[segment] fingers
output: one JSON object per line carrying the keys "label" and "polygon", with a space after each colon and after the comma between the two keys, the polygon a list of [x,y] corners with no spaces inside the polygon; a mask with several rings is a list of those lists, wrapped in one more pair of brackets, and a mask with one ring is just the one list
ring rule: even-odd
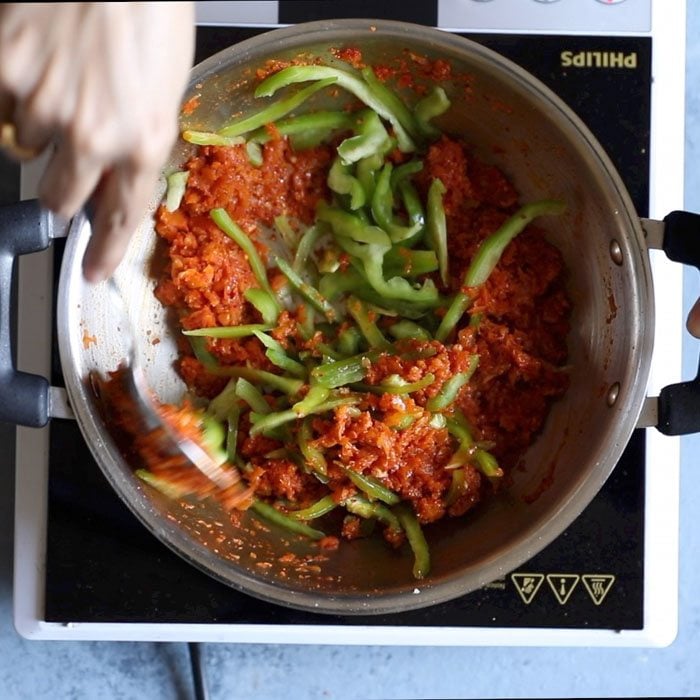
{"label": "fingers", "polygon": [[146,214],[153,195],[159,172],[159,166],[138,166],[132,163],[125,163],[114,168],[102,181],[94,201],[95,209],[92,235],[83,262],[83,272],[86,279],[91,282],[98,282],[110,276],[123,258],[131,238]]}
{"label": "fingers", "polygon": [[65,218],[72,218],[90,197],[102,176],[104,163],[79,151],[69,138],[64,138],[51,158],[41,180],[39,190],[39,199],[44,206]]}
{"label": "fingers", "polygon": [[687,329],[695,338],[700,338],[700,299],[698,299],[689,313],[686,324]]}

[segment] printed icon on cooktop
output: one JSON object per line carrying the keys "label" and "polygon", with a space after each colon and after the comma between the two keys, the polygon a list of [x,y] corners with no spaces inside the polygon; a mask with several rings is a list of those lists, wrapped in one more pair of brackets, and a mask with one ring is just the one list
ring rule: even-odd
{"label": "printed icon on cooktop", "polygon": [[599,606],[604,600],[615,582],[615,576],[607,574],[589,574],[581,576],[584,586],[595,605]]}
{"label": "printed icon on cooktop", "polygon": [[510,575],[517,591],[524,603],[528,605],[532,602],[544,580],[544,574],[534,573],[515,573]]}
{"label": "printed icon on cooktop", "polygon": [[566,604],[577,585],[581,577],[576,574],[548,574],[546,578],[558,602],[562,605]]}

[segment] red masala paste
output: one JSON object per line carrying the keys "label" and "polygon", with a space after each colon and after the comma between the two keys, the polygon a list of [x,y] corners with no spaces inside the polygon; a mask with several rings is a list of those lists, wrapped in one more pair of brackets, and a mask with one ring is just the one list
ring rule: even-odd
{"label": "red masala paste", "polygon": [[[470,314],[480,316],[480,324],[470,326],[466,316],[456,339],[448,346],[432,340],[433,355],[411,361],[383,354],[370,367],[364,381],[373,386],[394,373],[413,383],[431,372],[436,380],[427,388],[407,396],[366,394],[357,412],[344,407],[313,419],[314,445],[326,451],[329,483],[324,487],[294,461],[281,456],[265,457],[283,446],[273,439],[248,434],[250,426],[244,418],[239,427],[238,452],[253,468],[247,479],[259,498],[304,508],[329,490],[338,503],[356,490],[339,465],[370,475],[409,502],[423,524],[468,511],[493,489],[492,483],[473,467],[465,467],[464,484],[456,498],[448,499],[452,473],[444,468],[456,448],[446,428],[431,427],[425,404],[455,372],[464,371],[474,353],[479,355],[479,366],[469,383],[459,393],[456,403],[471,424],[475,439],[488,446],[507,475],[542,427],[551,402],[565,392],[569,380],[559,367],[566,361],[569,306],[563,283],[563,262],[559,253],[533,224],[510,244],[492,275],[482,287],[470,292],[474,299]],[[270,227],[278,214],[310,225],[318,202],[329,197],[325,179],[335,150],[329,145],[294,153],[287,140],[276,136],[264,145],[262,168],[249,164],[244,147],[204,147],[184,165],[190,174],[182,205],[176,212],[158,211],[156,229],[167,245],[167,264],[155,292],[162,303],[176,310],[184,329],[261,322],[257,312],[242,296],[255,282],[243,251],[210,221],[209,210],[224,206],[235,221],[252,237],[264,259],[267,253],[260,236],[260,226]],[[445,136],[428,148],[423,170],[414,181],[424,200],[431,179],[440,177],[447,190],[444,198],[449,240],[451,291],[458,290],[465,270],[481,241],[496,229],[516,210],[519,196],[502,171],[475,158],[461,142]],[[276,373],[258,339],[208,340],[208,350],[224,365],[247,365]],[[222,390],[228,379],[210,375],[184,342],[178,370],[194,393],[210,399]],[[318,337],[304,342],[297,331],[298,311],[283,312],[273,336],[300,349],[325,340]],[[355,518],[347,518],[343,532],[346,537],[358,536],[361,530]],[[405,430],[392,429],[408,413],[415,419]],[[400,544],[401,537],[389,530],[384,534],[392,544]],[[420,350],[420,341],[406,341]]]}

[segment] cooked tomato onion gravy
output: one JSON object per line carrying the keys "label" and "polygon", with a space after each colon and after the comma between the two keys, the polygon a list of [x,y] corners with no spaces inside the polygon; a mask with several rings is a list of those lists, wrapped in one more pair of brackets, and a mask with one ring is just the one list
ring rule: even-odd
{"label": "cooked tomato onion gravy", "polygon": [[[401,547],[408,538],[416,551],[411,526],[461,516],[508,485],[509,477],[543,426],[552,402],[563,395],[568,385],[566,364],[570,308],[562,257],[534,221],[508,242],[485,280],[470,288],[464,282],[481,246],[516,215],[522,203],[505,173],[475,156],[460,138],[439,132],[414,152],[404,152],[393,141],[368,181],[379,188],[381,167],[394,173],[411,161],[421,161],[407,179],[425,208],[426,230],[405,246],[392,240],[384,249],[384,284],[390,289],[389,257],[411,283],[406,300],[428,280],[437,300],[405,318],[401,310],[420,308],[386,299],[387,309],[359,289],[343,289],[328,306],[320,306],[278,266],[279,246],[291,248],[287,263],[294,259],[294,247],[311,227],[321,227],[316,241],[296,267],[306,285],[323,290],[325,281],[355,275],[367,290],[372,286],[371,262],[347,250],[366,250],[380,227],[376,198],[354,208],[330,175],[343,144],[354,131],[341,128],[318,143],[299,147],[278,122],[264,124],[255,158],[246,139],[226,145],[200,145],[182,167],[187,182],[176,209],[159,206],[155,226],[166,260],[155,291],[160,303],[174,311],[183,332],[210,329],[201,336],[181,335],[177,368],[191,395],[184,407],[171,407],[169,416],[191,432],[211,407],[222,425],[235,433],[231,467],[240,469],[262,516],[266,505],[328,537],[315,537],[331,550],[340,538],[366,537],[370,519],[392,547]],[[262,288],[250,256],[211,216],[222,208],[252,244],[266,270],[268,289],[280,305],[273,323],[247,293]],[[340,209],[366,227],[346,249],[331,216],[319,224],[319,212],[324,206]],[[430,221],[431,186],[438,179],[443,186],[440,209],[446,236],[446,257],[436,241],[438,223]],[[411,203],[396,192],[390,207],[391,232],[408,229]],[[469,302],[446,337],[438,339],[452,300],[460,295]],[[168,476],[144,438],[135,446],[149,472]],[[348,509],[333,534],[314,529],[336,505]],[[347,381],[336,380],[320,391],[316,381],[331,367],[358,373]],[[410,266],[429,254],[440,262],[439,268],[414,275]],[[211,488],[197,476],[185,491],[211,496]],[[361,160],[341,164],[345,174],[362,180]],[[315,391],[323,396],[305,413],[298,406]],[[221,338],[211,329],[259,329]],[[283,377],[290,387],[270,384],[265,373]],[[398,332],[404,320],[421,327],[413,333]],[[361,55],[350,52],[348,62],[361,69]],[[387,68],[375,72],[381,82],[392,76]],[[253,384],[252,399],[236,382]],[[219,410],[228,392],[232,398],[224,411]],[[345,339],[353,337],[352,349],[344,349]]]}

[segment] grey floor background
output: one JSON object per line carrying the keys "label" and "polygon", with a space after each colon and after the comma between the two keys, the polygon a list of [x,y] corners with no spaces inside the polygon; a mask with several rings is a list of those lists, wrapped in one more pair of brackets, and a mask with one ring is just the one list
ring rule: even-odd
{"label": "grey floor background", "polygon": [[[700,497],[700,437],[683,438],[681,488],[680,621],[678,639],[667,649],[606,649],[363,647],[206,644],[205,648],[213,700],[245,697],[251,700],[286,697],[330,699],[582,697],[691,697],[700,695],[700,544],[696,505]],[[174,643],[28,642],[19,637],[12,627],[11,594],[14,430],[0,425],[0,699],[79,698],[168,700],[192,697],[186,646]],[[700,1],[688,0],[686,175],[685,208],[700,212],[700,34]],[[695,375],[700,344],[687,338],[684,344],[684,377]],[[700,291],[696,272],[686,274],[684,304],[686,312]]]}

